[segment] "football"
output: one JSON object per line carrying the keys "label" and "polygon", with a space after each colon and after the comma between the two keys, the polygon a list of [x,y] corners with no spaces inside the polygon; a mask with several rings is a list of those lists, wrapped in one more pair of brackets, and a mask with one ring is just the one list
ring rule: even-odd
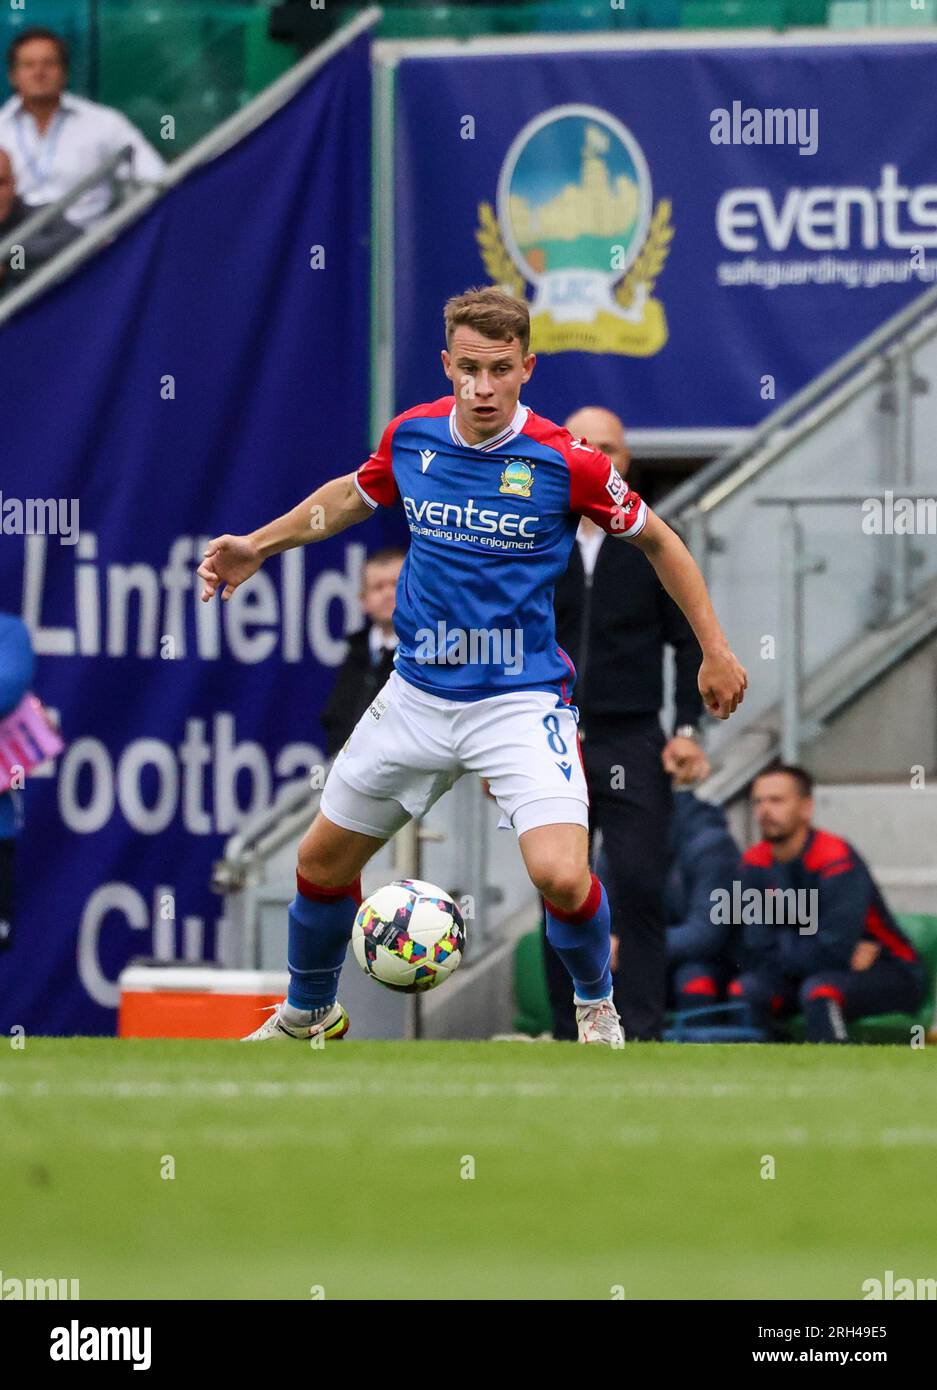
{"label": "football", "polygon": [[353,925],[352,948],[359,965],[371,978],[391,989],[412,993],[435,988],[451,976],[463,958],[466,942],[465,924],[459,909],[452,897],[437,886],[423,881],[404,879],[381,887],[361,904]]}

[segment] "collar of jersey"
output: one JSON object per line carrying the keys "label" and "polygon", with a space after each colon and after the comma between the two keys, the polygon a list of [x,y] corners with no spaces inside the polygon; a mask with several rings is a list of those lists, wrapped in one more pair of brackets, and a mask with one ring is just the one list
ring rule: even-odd
{"label": "collar of jersey", "polygon": [[509,424],[501,433],[494,437],[473,445],[468,443],[460,434],[456,425],[456,409],[454,404],[449,417],[450,434],[454,442],[463,447],[482,452],[489,452],[501,447],[519,434],[522,430],[529,414],[529,408],[519,403]]}

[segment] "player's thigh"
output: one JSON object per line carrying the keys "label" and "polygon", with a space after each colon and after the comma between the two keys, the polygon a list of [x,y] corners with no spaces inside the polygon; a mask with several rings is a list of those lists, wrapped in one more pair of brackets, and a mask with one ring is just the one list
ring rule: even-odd
{"label": "player's thigh", "polygon": [[[519,837],[533,829],[554,825],[586,829],[588,825],[588,793],[578,745],[576,716],[572,707],[564,705],[548,692],[522,691],[468,704],[454,722],[457,752],[464,768],[486,779],[503,815],[502,825],[511,825]],[[578,844],[582,837],[568,835],[562,843]]]}
{"label": "player's thigh", "polygon": [[336,824],[320,811],[301,842],[298,851],[298,868],[301,875],[310,882],[323,887],[342,886],[356,879],[366,864],[389,838],[366,834]]}
{"label": "player's thigh", "polygon": [[[363,715],[335,760],[322,793],[322,811],[337,823],[351,829],[359,828],[338,803],[338,792],[346,802],[349,788],[368,797],[396,803],[404,809],[403,824],[410,816],[421,817],[461,774],[446,713],[428,702],[394,672]],[[381,816],[380,829],[389,829]],[[387,830],[391,834],[400,824]]]}

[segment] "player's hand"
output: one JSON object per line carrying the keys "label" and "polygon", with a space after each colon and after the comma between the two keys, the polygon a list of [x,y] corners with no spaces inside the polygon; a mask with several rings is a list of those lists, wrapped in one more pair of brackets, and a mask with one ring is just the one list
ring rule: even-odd
{"label": "player's hand", "polygon": [[734,712],[742,701],[747,687],[747,674],[732,652],[727,647],[715,652],[705,654],[698,676],[698,687],[707,709],[717,718],[725,720]]}
{"label": "player's hand", "polygon": [[205,581],[201,597],[202,602],[208,602],[223,585],[221,598],[228,601],[236,588],[260,568],[262,560],[250,538],[246,536],[224,535],[210,541],[204,554],[204,558],[196,573]]}
{"label": "player's hand", "polygon": [[870,941],[860,941],[855,948],[850,963],[850,970],[855,971],[863,971],[868,969],[874,964],[881,952],[881,947],[878,943]]}
{"label": "player's hand", "polygon": [[673,777],[678,786],[688,786],[704,780],[710,773],[710,765],[705,753],[699,744],[692,738],[676,736],[669,740],[662,751],[662,764],[666,772]]}

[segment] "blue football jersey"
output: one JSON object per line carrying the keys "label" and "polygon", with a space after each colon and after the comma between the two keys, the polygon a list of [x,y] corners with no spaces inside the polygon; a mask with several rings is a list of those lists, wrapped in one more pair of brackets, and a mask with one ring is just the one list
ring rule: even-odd
{"label": "blue football jersey", "polygon": [[519,403],[511,423],[499,435],[472,446],[458,432],[452,395],[409,409],[390,422],[377,449],[355,474],[358,492],[372,508],[402,502],[411,534],[411,545],[398,582],[394,623],[399,640],[395,665],[406,682],[440,697],[470,701],[521,689],[552,689],[568,703],[575,677],[573,663],[556,642],[553,603],[554,584],[566,568],[580,517],[587,516],[612,536],[635,537],[646,525],[647,507],[616,470],[607,456]]}

